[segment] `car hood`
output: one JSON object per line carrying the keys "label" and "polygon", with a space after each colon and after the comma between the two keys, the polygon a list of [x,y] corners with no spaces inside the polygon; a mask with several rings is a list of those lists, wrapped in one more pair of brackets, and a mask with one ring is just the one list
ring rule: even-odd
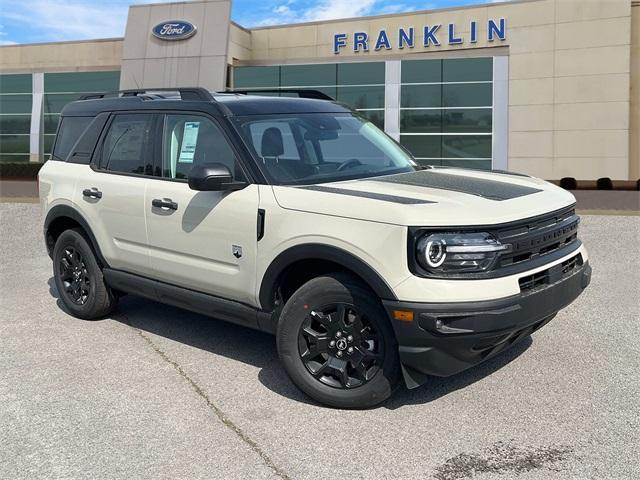
{"label": "car hood", "polygon": [[535,216],[566,207],[575,203],[575,198],[568,192],[548,182],[523,175],[504,172],[488,172],[451,168],[432,168],[413,172],[355,180],[299,186],[274,186],[273,190],[277,202],[282,208],[319,214],[408,226],[462,226],[498,224]]}

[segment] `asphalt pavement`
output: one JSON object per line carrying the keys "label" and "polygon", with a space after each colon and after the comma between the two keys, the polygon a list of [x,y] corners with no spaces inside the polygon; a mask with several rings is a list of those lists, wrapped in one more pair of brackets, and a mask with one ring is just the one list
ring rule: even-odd
{"label": "asphalt pavement", "polygon": [[92,322],[75,319],[62,310],[51,277],[52,265],[44,250],[38,204],[0,204],[0,479],[64,478],[355,479],[634,479],[640,474],[640,216],[583,216],[580,236],[590,250],[593,273],[592,285],[580,298],[535,335],[490,361],[449,379],[434,378],[417,390],[401,389],[381,407],[364,411],[340,411],[319,406],[295,388],[279,364],[272,336],[127,295],[111,318]]}

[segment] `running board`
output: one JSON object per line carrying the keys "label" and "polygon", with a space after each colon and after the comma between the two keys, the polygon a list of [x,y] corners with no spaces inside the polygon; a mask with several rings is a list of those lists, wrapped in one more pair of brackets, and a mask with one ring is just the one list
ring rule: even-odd
{"label": "running board", "polygon": [[272,315],[249,305],[158,281],[153,279],[109,268],[104,268],[103,272],[106,282],[111,288],[169,305],[174,306],[229,322],[274,334]]}

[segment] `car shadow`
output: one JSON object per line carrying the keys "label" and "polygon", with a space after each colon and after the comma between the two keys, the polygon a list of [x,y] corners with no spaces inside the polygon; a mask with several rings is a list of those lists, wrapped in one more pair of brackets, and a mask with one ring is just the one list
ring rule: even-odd
{"label": "car shadow", "polygon": [[[265,387],[282,396],[298,402],[314,405],[319,405],[300,391],[290,380],[281,365],[276,350],[275,338],[271,335],[245,327],[183,310],[131,295],[120,298],[117,310],[108,318],[155,335],[259,368],[258,379]],[[483,379],[515,360],[531,346],[533,342],[530,335],[505,351],[477,366],[451,377],[429,377],[427,382],[419,388],[409,390],[402,386],[381,407],[394,410],[407,405],[422,404],[431,402]],[[50,294],[56,299],[59,307],[68,313],[59,299],[53,278],[49,280]]]}

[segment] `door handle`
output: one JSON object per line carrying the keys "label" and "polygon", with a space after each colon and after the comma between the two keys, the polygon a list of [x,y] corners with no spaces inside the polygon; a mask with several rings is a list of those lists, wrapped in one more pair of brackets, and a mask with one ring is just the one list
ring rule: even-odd
{"label": "door handle", "polygon": [[178,205],[177,203],[172,201],[171,199],[166,198],[164,199],[153,199],[152,202],[152,206],[158,208],[168,209],[172,210],[176,210],[178,209]]}
{"label": "door handle", "polygon": [[97,189],[97,188],[94,187],[90,189],[84,189],[82,193],[83,193],[83,196],[91,198],[99,199],[102,198],[102,192]]}

